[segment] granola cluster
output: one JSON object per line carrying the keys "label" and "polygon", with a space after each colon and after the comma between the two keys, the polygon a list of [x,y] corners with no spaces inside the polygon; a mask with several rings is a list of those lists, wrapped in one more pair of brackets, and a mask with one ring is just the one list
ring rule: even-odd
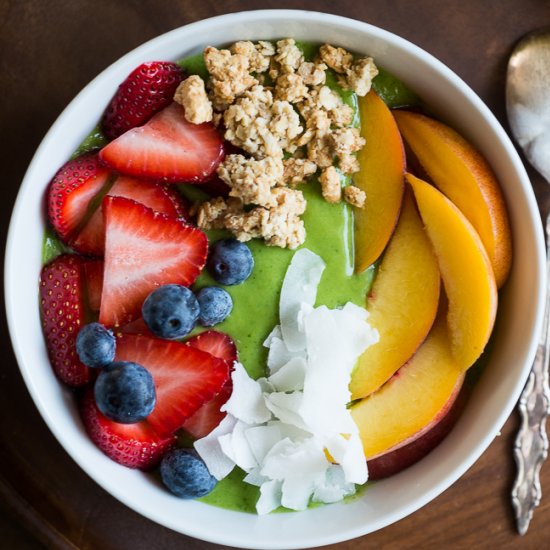
{"label": "granola cluster", "polygon": [[361,209],[366,199],[364,192],[352,185],[342,188],[342,177],[360,170],[356,154],[365,144],[358,129],[353,127],[353,110],[326,84],[327,68],[334,70],[341,86],[363,97],[370,89],[372,79],[378,72],[371,57],[356,59],[346,50],[326,44],[321,47],[315,60],[307,61],[293,39],[284,39],[276,43],[241,41],[234,44],[228,49],[206,48],[204,52],[205,64],[210,76],[206,84],[197,76],[192,76],[182,82],[173,99],[184,106],[186,119],[193,124],[212,121],[223,130],[225,139],[249,155],[228,154],[218,169],[218,176],[231,188],[227,199],[216,197],[197,206],[198,226],[204,229],[227,228],[242,242],[258,237],[264,239],[268,245],[295,248],[305,241],[305,228],[300,216],[305,212],[306,202],[301,191],[294,188],[318,172],[323,197],[329,202],[336,203],[343,199]]}

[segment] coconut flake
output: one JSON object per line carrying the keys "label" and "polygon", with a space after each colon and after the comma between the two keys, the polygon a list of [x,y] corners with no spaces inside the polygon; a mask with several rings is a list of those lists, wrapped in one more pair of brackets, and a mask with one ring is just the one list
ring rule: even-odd
{"label": "coconut flake", "polygon": [[311,307],[315,304],[317,288],[326,265],[320,257],[304,247],[295,253],[288,268],[282,285],[281,292],[279,310],[281,330],[285,344],[290,351],[304,350],[306,342],[304,333],[299,330],[298,321],[299,313],[303,303],[307,304]]}
{"label": "coconut flake", "polygon": [[346,481],[345,475],[341,466],[332,463],[327,469],[324,477],[320,483],[318,483],[313,492],[312,500],[316,502],[329,503],[337,502],[350,495],[355,494],[355,485]]}
{"label": "coconut flake", "polygon": [[266,396],[265,402],[267,407],[273,414],[276,417],[285,423],[290,424],[306,431],[308,431],[308,427],[304,422],[299,412],[302,405],[303,396],[302,392],[295,391],[291,393],[279,392],[274,392]]}
{"label": "coconut flake", "polygon": [[281,392],[301,390],[303,389],[307,363],[305,357],[294,357],[268,378],[269,382],[273,385],[274,389]]}
{"label": "coconut flake", "polygon": [[267,426],[250,427],[244,432],[249,446],[254,457],[258,464],[262,464],[266,456],[276,443],[281,440],[281,431],[278,426]]}
{"label": "coconut flake", "polygon": [[221,436],[218,439],[222,451],[238,466],[246,472],[247,472],[259,465],[251,449],[244,431],[250,429],[249,425],[239,420],[234,426],[232,432]]}
{"label": "coconut flake", "polygon": [[282,482],[275,480],[271,480],[262,484],[260,488],[260,496],[256,504],[256,510],[259,515],[265,515],[281,506],[282,490]]}

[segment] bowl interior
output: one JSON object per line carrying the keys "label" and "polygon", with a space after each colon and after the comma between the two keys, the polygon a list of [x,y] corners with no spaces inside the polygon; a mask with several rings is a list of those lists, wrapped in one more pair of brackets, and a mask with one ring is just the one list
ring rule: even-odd
{"label": "bowl interior", "polygon": [[[457,76],[430,55],[402,39],[364,23],[320,13],[283,10],[238,13],[202,21],[171,32],[141,46],[112,65],[91,82],[64,111],[43,140],[24,178],[12,217],[6,255],[6,305],[10,331],[18,362],[32,397],[51,430],[72,457],[100,485],[131,508],[158,523],[191,536],[226,545],[253,548],[305,548],[342,541],[377,530],[413,512],[450,486],[485,450],[511,412],[528,373],[542,319],[542,294],[545,283],[543,238],[537,206],[525,171],[507,136],[484,104]],[[389,479],[374,484],[361,497],[348,504],[331,505],[301,513],[278,514],[261,517],[218,509],[201,503],[184,501],[171,496],[150,476],[118,466],[95,448],[82,429],[71,393],[61,387],[50,370],[40,326],[37,285],[41,262],[41,244],[45,221],[43,203],[44,190],[52,176],[94,126],[117,86],[138,63],[158,59],[176,59],[199,52],[208,44],[218,45],[244,39],[271,39],[291,36],[298,39],[336,44],[361,53],[372,55],[377,63],[397,75],[426,100],[437,114],[461,131],[482,151],[498,175],[507,201],[513,229],[514,261],[511,276],[502,293],[491,360],[458,424],[443,443],[418,464]]]}

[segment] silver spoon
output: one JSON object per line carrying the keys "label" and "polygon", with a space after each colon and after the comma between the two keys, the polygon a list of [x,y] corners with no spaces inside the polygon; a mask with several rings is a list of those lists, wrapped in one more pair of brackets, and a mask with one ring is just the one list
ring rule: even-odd
{"label": "silver spoon", "polygon": [[[516,46],[509,60],[506,90],[507,115],[513,135],[531,164],[550,184],[550,30],[528,34]],[[514,447],[514,454],[517,465],[517,476],[512,492],[512,503],[515,510],[518,530],[521,535],[526,533],[534,510],[541,500],[540,469],[548,454],[548,438],[546,432],[546,419],[550,411],[550,392],[548,383],[550,312],[550,290],[547,290],[546,305],[542,332],[532,370],[519,402],[521,425]],[[547,272],[550,273],[550,211],[546,219],[547,257]]]}

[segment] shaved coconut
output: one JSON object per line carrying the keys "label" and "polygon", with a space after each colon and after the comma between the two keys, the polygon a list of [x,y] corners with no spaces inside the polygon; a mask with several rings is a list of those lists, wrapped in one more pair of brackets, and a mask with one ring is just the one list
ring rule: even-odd
{"label": "shaved coconut", "polygon": [[302,392],[295,392],[289,393],[279,392],[275,392],[266,396],[265,404],[272,413],[276,417],[285,423],[293,425],[301,429],[308,431],[308,428],[299,413],[302,403],[303,396]]}
{"label": "shaved coconut", "polygon": [[304,247],[295,253],[288,268],[282,285],[281,292],[279,310],[281,330],[285,344],[290,351],[304,350],[306,344],[305,335],[298,328],[298,315],[303,303],[313,306],[315,303],[318,285],[325,267],[324,261],[317,255]]}
{"label": "shaved coconut", "polygon": [[352,434],[348,441],[347,449],[343,458],[340,462],[347,481],[357,484],[364,484],[368,479],[368,468],[363,449],[362,443],[358,434]]}
{"label": "shaved coconut", "polygon": [[281,486],[281,482],[276,480],[271,480],[262,484],[260,488],[260,496],[256,504],[256,510],[259,515],[264,515],[278,508],[281,504],[282,491]]}
{"label": "shaved coconut", "polygon": [[287,363],[268,378],[274,389],[280,392],[293,391],[303,389],[307,365],[305,357],[295,357]]}
{"label": "shaved coconut", "polygon": [[333,464],[332,463],[326,471],[324,479],[319,483],[317,485],[314,490],[312,500],[316,502],[329,503],[337,502],[350,495],[355,494],[355,484],[346,482],[344,471],[341,466]]}
{"label": "shaved coconut", "polygon": [[268,422],[268,426],[276,426],[279,430],[281,434],[280,439],[288,438],[296,442],[302,441],[312,436],[310,432],[303,430],[293,425],[283,422],[279,420],[273,420]]}
{"label": "shaved coconut", "polygon": [[248,428],[244,433],[251,451],[255,458],[258,464],[263,463],[264,459],[267,454],[277,442],[281,440],[281,431],[278,426],[271,426],[260,426]]}
{"label": "shaved coconut", "polygon": [[198,454],[202,458],[211,474],[218,480],[220,480],[227,476],[234,468],[235,464],[223,451],[218,439],[226,434],[231,433],[238,420],[228,413],[217,427],[206,436],[198,440],[194,443],[194,447]]}
{"label": "shaved coconut", "polygon": [[266,422],[272,417],[264,402],[262,389],[259,383],[251,379],[241,363],[235,362],[232,374],[233,389],[230,398],[220,409],[222,412],[226,411],[238,419],[249,424],[260,424]]}
{"label": "shaved coconut", "polygon": [[305,351],[303,350],[291,352],[287,347],[285,343],[281,338],[273,337],[270,342],[267,363],[270,374],[273,374],[294,358],[299,357],[305,358]]}
{"label": "shaved coconut", "polygon": [[222,451],[238,466],[246,472],[255,467],[259,465],[251,449],[245,434],[245,430],[249,429],[249,425],[239,420],[235,425],[231,433],[223,435],[218,438]]}
{"label": "shaved coconut", "polygon": [[260,487],[265,483],[269,481],[269,479],[261,474],[259,465],[258,467],[251,469],[243,479],[243,481],[247,483],[255,486]]}
{"label": "shaved coconut", "polygon": [[271,332],[267,337],[263,343],[263,347],[270,348],[272,341],[276,338],[280,340],[282,340],[282,333],[280,327],[280,325],[276,325]]}

